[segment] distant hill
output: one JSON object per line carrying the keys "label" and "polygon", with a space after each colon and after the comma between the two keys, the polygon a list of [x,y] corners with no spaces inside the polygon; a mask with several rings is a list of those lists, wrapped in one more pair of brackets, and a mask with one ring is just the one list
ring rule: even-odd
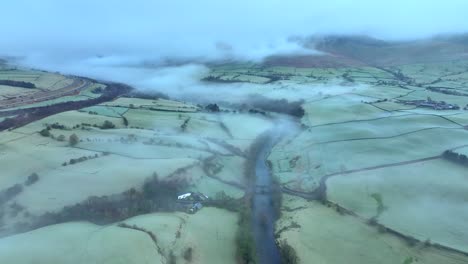
{"label": "distant hill", "polygon": [[331,36],[320,39],[312,40],[318,50],[337,55],[339,55],[357,60],[367,64],[383,66],[413,63],[422,63],[453,60],[464,58],[468,58],[468,34],[463,36],[445,37],[439,37],[425,40],[398,42],[390,42],[364,37]]}
{"label": "distant hill", "polygon": [[468,59],[468,34],[463,35],[447,36],[434,37],[430,39],[413,41],[386,41],[373,38],[366,36],[335,36],[311,37],[306,44],[309,47],[314,48],[327,54],[326,55],[304,56],[273,56],[264,61],[266,65],[305,67],[337,67],[362,65],[383,66],[388,66],[415,63],[425,63],[447,61],[461,59]]}

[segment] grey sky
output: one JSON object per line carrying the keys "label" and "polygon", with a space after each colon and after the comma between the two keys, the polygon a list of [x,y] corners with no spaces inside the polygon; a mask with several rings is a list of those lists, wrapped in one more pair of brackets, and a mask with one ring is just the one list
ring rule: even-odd
{"label": "grey sky", "polygon": [[[265,56],[276,53],[305,52],[295,44],[287,41],[290,36],[308,36],[314,34],[365,34],[386,39],[415,39],[443,33],[456,33],[468,31],[468,21],[467,17],[468,1],[462,0],[390,0],[386,1],[370,0],[325,0],[321,1],[291,0],[241,0],[233,1],[209,0],[186,1],[178,0],[100,0],[17,0],[1,2],[0,55],[28,55],[32,62],[46,59],[56,63],[77,60],[92,64],[106,63],[129,64],[146,59],[155,60],[168,57],[215,59],[228,56],[244,59],[260,59]],[[101,60],[95,59],[96,55],[105,56]]]}

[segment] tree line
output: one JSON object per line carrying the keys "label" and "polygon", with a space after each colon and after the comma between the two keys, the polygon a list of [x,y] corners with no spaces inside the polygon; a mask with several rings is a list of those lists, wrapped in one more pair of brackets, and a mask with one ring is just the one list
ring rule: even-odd
{"label": "tree line", "polygon": [[451,150],[447,150],[443,153],[443,157],[448,160],[458,163],[462,165],[468,166],[468,158],[465,154],[461,154],[454,152]]}
{"label": "tree line", "polygon": [[30,82],[19,81],[9,80],[0,80],[0,85],[5,85],[9,86],[20,87],[25,88],[32,89],[36,88],[35,84],[34,84]]}

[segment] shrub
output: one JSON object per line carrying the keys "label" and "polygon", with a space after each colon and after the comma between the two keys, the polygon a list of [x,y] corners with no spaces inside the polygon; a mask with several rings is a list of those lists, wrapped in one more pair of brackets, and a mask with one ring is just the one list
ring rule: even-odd
{"label": "shrub", "polygon": [[216,104],[207,104],[209,105],[205,106],[205,109],[211,112],[219,112],[220,110],[219,106]]}
{"label": "shrub", "polygon": [[44,129],[39,132],[41,136],[45,137],[49,137],[51,135],[49,130],[48,129]]}
{"label": "shrub", "polygon": [[239,217],[239,223],[238,221],[239,226],[236,235],[236,253],[239,263],[247,264],[252,263],[256,263],[256,259],[254,242],[251,230],[251,210],[249,206],[245,205],[240,208]]}
{"label": "shrub", "polygon": [[168,259],[168,263],[171,264],[176,264],[176,258],[172,250],[171,249]]}
{"label": "shrub", "polygon": [[67,130],[67,127],[58,123],[57,121],[56,123],[55,123],[48,125],[48,128],[49,130],[52,129]]}
{"label": "shrub", "polygon": [[426,247],[428,247],[432,246],[432,243],[430,239],[429,238],[424,241],[424,246]]}
{"label": "shrub", "polygon": [[111,121],[107,120],[105,120],[103,124],[102,124],[100,128],[103,129],[111,129],[115,128],[115,126]]}
{"label": "shrub", "polygon": [[57,140],[62,142],[65,141],[65,136],[63,135],[59,135],[57,138]]}
{"label": "shrub", "polygon": [[377,205],[377,216],[378,216],[383,213],[383,211],[387,209],[386,206],[384,206],[382,197],[380,193],[372,193],[370,196],[376,201]]}
{"label": "shrub", "polygon": [[292,247],[284,240],[282,241],[281,241],[279,246],[281,258],[281,263],[286,264],[295,264],[299,262],[299,259],[296,252],[293,247]]}
{"label": "shrub", "polygon": [[39,180],[39,177],[37,173],[33,173],[29,176],[28,177],[26,181],[25,180],[25,185],[28,186],[33,184]]}
{"label": "shrub", "polygon": [[71,136],[70,134],[69,140],[69,144],[72,146],[74,146],[78,144],[79,140],[78,136],[76,134],[72,134]]}
{"label": "shrub", "polygon": [[190,117],[185,120],[184,121],[182,125],[180,126],[182,131],[185,132],[187,127],[190,120]]}
{"label": "shrub", "polygon": [[21,192],[22,192],[23,188],[21,184],[16,184],[4,190],[0,191],[0,205],[8,201]]}
{"label": "shrub", "polygon": [[187,262],[191,262],[193,258],[193,251],[192,247],[188,247],[190,248],[187,248],[184,252],[183,256],[184,258]]}

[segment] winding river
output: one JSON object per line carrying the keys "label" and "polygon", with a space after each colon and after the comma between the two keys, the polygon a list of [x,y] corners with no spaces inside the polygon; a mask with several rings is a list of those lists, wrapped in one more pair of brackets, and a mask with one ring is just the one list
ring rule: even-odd
{"label": "winding river", "polygon": [[252,192],[252,227],[257,255],[258,262],[261,264],[280,264],[280,254],[274,235],[274,226],[278,216],[273,204],[272,192],[274,185],[270,170],[266,162],[269,153],[280,137],[279,133],[272,131],[266,137],[263,141],[257,153],[255,163],[255,175],[256,175]]}

